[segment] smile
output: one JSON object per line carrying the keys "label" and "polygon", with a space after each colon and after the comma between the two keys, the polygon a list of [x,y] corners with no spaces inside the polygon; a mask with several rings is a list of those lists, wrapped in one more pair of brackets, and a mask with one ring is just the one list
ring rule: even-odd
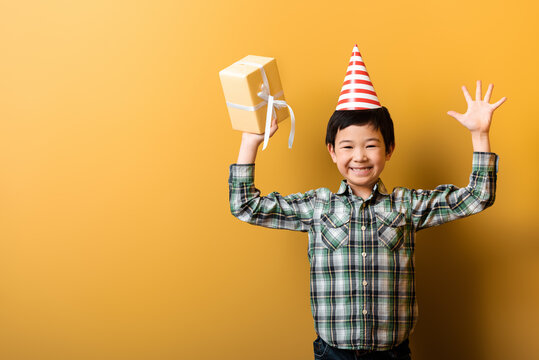
{"label": "smile", "polygon": [[352,172],[362,174],[360,173],[365,173],[371,170],[373,168],[371,167],[359,167],[353,168],[355,167],[351,167],[349,168]]}

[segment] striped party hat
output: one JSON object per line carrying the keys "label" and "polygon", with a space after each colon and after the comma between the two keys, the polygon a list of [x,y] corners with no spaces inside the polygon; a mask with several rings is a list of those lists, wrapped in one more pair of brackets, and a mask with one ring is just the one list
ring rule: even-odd
{"label": "striped party hat", "polygon": [[336,110],[358,110],[365,109],[380,108],[381,106],[371,81],[360,53],[356,44],[355,46],[354,46],[342,88]]}

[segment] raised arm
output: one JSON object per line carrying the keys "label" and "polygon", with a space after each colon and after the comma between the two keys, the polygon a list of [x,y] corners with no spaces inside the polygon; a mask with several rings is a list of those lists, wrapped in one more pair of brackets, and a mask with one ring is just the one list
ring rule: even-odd
{"label": "raised arm", "polygon": [[485,97],[481,100],[481,81],[477,81],[476,94],[475,100],[472,99],[466,87],[462,88],[468,107],[466,113],[462,114],[450,110],[448,114],[456,119],[470,131],[474,150],[472,169],[469,183],[466,187],[460,188],[453,185],[442,185],[433,190],[412,190],[409,195],[412,206],[412,219],[416,230],[433,226],[477,213],[487,208],[493,204],[495,199],[497,172],[497,155],[491,152],[489,138],[490,127],[494,110],[500,106],[507,99],[504,97],[492,105],[489,101],[492,93],[493,85],[489,85]]}
{"label": "raised arm", "polygon": [[[229,180],[229,197],[231,213],[240,220],[256,225],[272,228],[302,231],[307,231],[311,228],[314,206],[315,192],[300,193],[284,196],[275,191],[265,196],[261,196],[260,192],[254,185],[254,166],[258,148],[264,139],[264,134],[243,133],[237,163],[231,165]],[[278,125],[274,118],[270,132],[270,138],[277,131]]]}

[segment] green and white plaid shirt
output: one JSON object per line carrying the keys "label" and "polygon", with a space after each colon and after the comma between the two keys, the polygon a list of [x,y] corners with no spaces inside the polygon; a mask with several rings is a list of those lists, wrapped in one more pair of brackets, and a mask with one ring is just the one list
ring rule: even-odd
{"label": "green and white plaid shirt", "polygon": [[389,195],[380,180],[375,186],[371,196],[365,200],[354,195],[344,179],[336,195],[326,188],[284,196],[274,192],[262,197],[254,185],[254,164],[245,165],[231,164],[229,182],[231,211],[238,219],[252,224],[273,228],[309,232],[308,256],[310,264],[310,283],[311,305],[315,329],[321,338],[332,346],[344,349],[386,350],[399,344],[407,338],[415,326],[418,312],[415,298],[414,263],[415,231],[478,213],[493,204],[495,197],[497,166],[498,157],[495,153],[474,152],[472,172],[468,186],[461,188],[451,185],[441,185],[432,190],[416,190],[398,187]]}

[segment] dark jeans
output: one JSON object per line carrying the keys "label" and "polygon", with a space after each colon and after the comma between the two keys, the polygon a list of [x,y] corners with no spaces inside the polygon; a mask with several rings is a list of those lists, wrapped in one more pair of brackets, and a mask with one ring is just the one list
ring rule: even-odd
{"label": "dark jeans", "polygon": [[410,350],[408,344],[408,339],[396,347],[386,351],[375,351],[364,354],[360,354],[360,351],[340,349],[332,347],[325,342],[318,336],[313,344],[314,350],[314,356],[315,360],[395,360],[411,360]]}

